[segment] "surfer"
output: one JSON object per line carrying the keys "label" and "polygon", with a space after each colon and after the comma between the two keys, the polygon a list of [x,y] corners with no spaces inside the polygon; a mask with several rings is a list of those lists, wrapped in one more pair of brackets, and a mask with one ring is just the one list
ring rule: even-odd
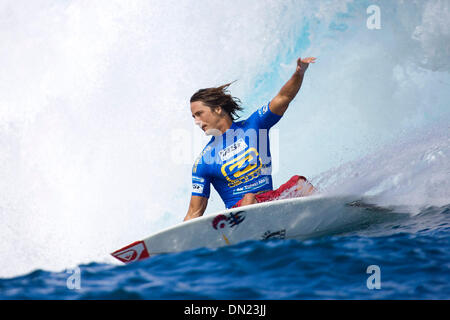
{"label": "surfer", "polygon": [[189,208],[184,221],[202,216],[206,209],[210,193],[210,183],[214,186],[224,202],[227,208],[238,207],[255,203],[309,195],[313,193],[315,189],[303,176],[296,175],[277,189],[273,191],[271,171],[271,161],[268,130],[279,121],[300,89],[306,71],[310,63],[314,63],[317,58],[309,57],[304,59],[298,58],[295,72],[278,93],[269,103],[261,107],[245,120],[237,121],[237,112],[242,110],[239,99],[230,95],[227,90],[231,83],[215,88],[200,89],[190,99],[191,112],[195,122],[206,134],[213,136],[194,163],[192,171],[192,190]]}

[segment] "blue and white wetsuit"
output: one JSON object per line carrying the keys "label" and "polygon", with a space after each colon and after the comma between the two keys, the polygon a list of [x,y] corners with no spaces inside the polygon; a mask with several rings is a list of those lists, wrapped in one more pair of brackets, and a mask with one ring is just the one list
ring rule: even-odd
{"label": "blue and white wetsuit", "polygon": [[261,107],[245,120],[233,122],[230,128],[220,136],[213,136],[194,163],[192,171],[192,195],[210,198],[210,187],[212,183],[225,204],[226,208],[230,208],[243,197],[243,195],[250,192],[255,193],[262,191],[272,190],[271,161],[269,142],[269,129],[282,118],[269,110],[269,103]]}

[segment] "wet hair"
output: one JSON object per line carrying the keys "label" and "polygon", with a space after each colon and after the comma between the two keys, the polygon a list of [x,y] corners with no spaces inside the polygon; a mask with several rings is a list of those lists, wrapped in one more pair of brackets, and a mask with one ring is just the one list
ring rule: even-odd
{"label": "wet hair", "polygon": [[195,94],[191,96],[190,103],[198,101],[205,103],[204,104],[212,109],[217,107],[221,107],[231,118],[233,120],[238,119],[237,111],[241,111],[244,109],[240,106],[241,102],[238,98],[234,97],[229,93],[227,89],[233,82],[218,87],[208,88],[198,90]]}

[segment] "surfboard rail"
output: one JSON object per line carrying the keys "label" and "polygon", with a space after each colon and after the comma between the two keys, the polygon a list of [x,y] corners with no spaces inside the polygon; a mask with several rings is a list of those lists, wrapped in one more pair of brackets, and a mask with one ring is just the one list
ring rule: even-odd
{"label": "surfboard rail", "polygon": [[202,247],[214,248],[234,244],[248,240],[293,239],[305,239],[339,231],[361,221],[362,215],[367,210],[367,206],[354,206],[350,204],[362,202],[361,196],[349,195],[335,196],[314,195],[306,197],[279,200],[224,210],[180,223],[157,232],[142,240],[136,241],[110,254],[123,263],[128,263],[145,259],[157,254],[170,253],[190,250]]}

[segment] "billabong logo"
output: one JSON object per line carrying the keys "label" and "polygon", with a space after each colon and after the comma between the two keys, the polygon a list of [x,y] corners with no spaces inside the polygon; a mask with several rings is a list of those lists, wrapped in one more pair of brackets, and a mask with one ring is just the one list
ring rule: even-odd
{"label": "billabong logo", "polygon": [[[249,148],[246,152],[230,161],[226,163],[221,167],[221,171],[224,177],[231,183],[235,185],[251,180],[259,176],[262,163],[258,153],[255,148]],[[252,174],[258,172],[258,174],[254,175]]]}
{"label": "billabong logo", "polygon": [[147,258],[150,256],[148,252],[144,242],[142,241],[137,241],[127,246],[112,253],[110,254],[114,257],[122,262],[127,263]]}

